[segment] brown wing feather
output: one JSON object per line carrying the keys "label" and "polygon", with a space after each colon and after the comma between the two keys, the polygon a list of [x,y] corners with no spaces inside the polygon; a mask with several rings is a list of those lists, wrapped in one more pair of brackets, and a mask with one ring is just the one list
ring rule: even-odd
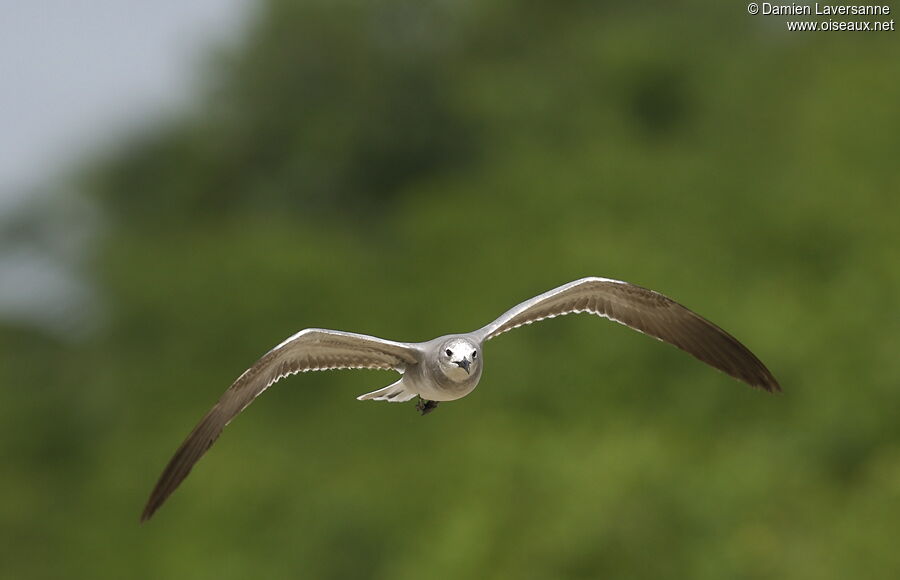
{"label": "brown wing feather", "polygon": [[486,340],[523,325],[548,318],[575,313],[586,312],[604,317],[676,346],[700,360],[752,386],[771,391],[781,391],[778,382],[761,361],[749,350],[727,332],[671,299],[657,292],[629,283],[602,278],[586,278],[565,285],[538,296],[515,307],[479,331]]}
{"label": "brown wing feather", "polygon": [[236,380],[181,444],[159,478],[142,513],[141,522],[149,519],[186,477],[194,465],[217,439],[226,425],[272,384],[284,377],[300,372],[323,370],[365,368],[390,370],[417,363],[417,359],[407,345],[355,334],[317,329],[307,329],[292,337],[263,356]]}

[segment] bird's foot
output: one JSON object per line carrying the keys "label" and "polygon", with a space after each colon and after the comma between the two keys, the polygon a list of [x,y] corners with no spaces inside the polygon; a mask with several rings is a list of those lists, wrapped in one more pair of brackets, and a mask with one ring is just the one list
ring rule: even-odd
{"label": "bird's foot", "polygon": [[426,400],[420,397],[416,405],[416,408],[420,413],[423,416],[431,412],[440,404],[436,401]]}

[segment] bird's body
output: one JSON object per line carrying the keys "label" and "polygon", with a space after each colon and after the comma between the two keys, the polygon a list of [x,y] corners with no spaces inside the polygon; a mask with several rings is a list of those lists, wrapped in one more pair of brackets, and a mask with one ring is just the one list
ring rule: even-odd
{"label": "bird's body", "polygon": [[360,334],[322,329],[305,329],[290,337],[268,352],[238,378],[183,442],[160,477],[142,514],[142,520],[147,520],[183,480],[229,422],[272,384],[285,376],[308,371],[360,368],[396,370],[402,377],[391,385],[360,396],[359,400],[403,402],[419,397],[418,409],[424,414],[434,409],[438,402],[460,399],[473,391],[481,378],[483,367],[482,349],[485,342],[514,328],[548,318],[582,312],[599,315],[674,345],[706,363],[752,386],[771,391],[781,390],[778,383],[765,366],[743,345],[727,333],[688,309],[659,293],[622,281],[596,277],[577,280],[530,299],[514,307],[486,326],[472,332],[442,336],[426,342],[414,343],[397,342]]}
{"label": "bird's body", "polygon": [[481,349],[481,341],[477,341],[472,333],[460,335],[447,335],[422,343],[409,343],[409,349],[417,353],[419,362],[397,370],[404,375],[397,382],[382,389],[359,396],[357,400],[381,400],[395,402],[405,402],[417,396],[430,401],[450,401],[462,398],[474,390],[480,380],[482,367],[478,354]]}

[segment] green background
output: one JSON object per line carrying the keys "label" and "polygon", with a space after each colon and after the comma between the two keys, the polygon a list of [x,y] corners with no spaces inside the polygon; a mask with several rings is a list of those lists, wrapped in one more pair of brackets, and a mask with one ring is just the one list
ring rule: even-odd
{"label": "green background", "polygon": [[[100,330],[73,344],[15,324],[0,325],[0,576],[7,578],[585,578],[802,579],[895,578],[900,571],[900,224],[900,56],[897,33],[785,33],[783,17],[748,16],[745,4],[705,2],[273,2],[260,3],[244,40],[209,56],[203,96],[177,118],[136,135],[70,176],[70,184],[100,208],[104,224],[89,271],[107,312]],[[408,404],[360,403],[354,397],[395,380],[381,371],[314,373],[283,380],[240,416],[151,522],[137,524],[144,501],[170,454],[231,381],[267,349],[303,327],[328,327],[414,341],[480,327],[520,300],[587,274],[619,278],[660,290],[726,328],[756,352],[785,387],[780,397],[754,391],[667,346],[594,317],[572,316],[517,330],[486,345],[484,376],[476,392],[423,418]]]}

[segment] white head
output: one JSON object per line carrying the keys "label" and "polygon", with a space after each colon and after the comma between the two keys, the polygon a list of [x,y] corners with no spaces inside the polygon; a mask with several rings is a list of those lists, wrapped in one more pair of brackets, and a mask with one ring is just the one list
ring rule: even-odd
{"label": "white head", "polygon": [[465,338],[452,338],[441,344],[438,356],[439,363],[442,373],[455,382],[463,382],[480,375],[481,367],[481,356],[475,343]]}

